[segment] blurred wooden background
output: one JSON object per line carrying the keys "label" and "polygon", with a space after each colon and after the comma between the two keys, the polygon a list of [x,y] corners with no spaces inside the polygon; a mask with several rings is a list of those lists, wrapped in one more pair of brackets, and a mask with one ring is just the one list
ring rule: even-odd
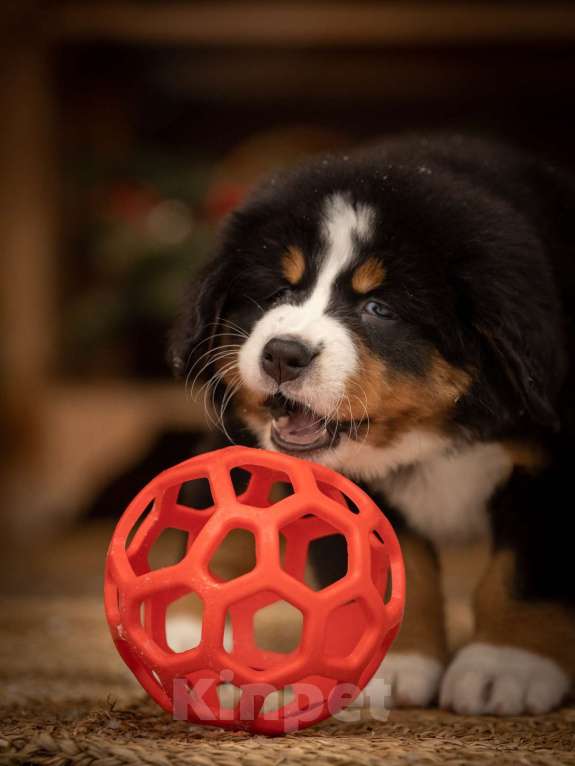
{"label": "blurred wooden background", "polygon": [[[575,7],[570,3],[538,2],[203,2],[37,2],[3,3],[0,13],[2,52],[0,107],[2,251],[0,279],[2,287],[1,421],[4,433],[2,506],[14,533],[53,528],[76,515],[110,478],[139,458],[162,429],[205,429],[203,405],[193,404],[160,363],[167,315],[176,301],[176,286],[158,323],[133,326],[120,341],[110,335],[78,341],[75,324],[92,311],[81,305],[96,279],[82,261],[95,253],[120,253],[117,221],[113,249],[80,205],[93,191],[79,184],[76,171],[90,160],[132,180],[125,158],[158,151],[177,167],[193,156],[201,189],[189,241],[185,221],[180,250],[165,249],[177,267],[173,284],[182,284],[187,247],[191,272],[209,249],[210,236],[221,214],[263,172],[313,151],[351,145],[401,130],[469,130],[492,133],[574,165]],[[160,187],[158,205],[166,195],[171,216],[181,210]],[[122,204],[134,207],[142,195],[126,198],[124,182]]]}

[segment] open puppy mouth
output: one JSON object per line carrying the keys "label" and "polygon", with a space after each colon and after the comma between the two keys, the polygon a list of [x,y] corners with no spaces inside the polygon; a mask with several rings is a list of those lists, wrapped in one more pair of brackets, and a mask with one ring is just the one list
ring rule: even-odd
{"label": "open puppy mouth", "polygon": [[331,425],[326,423],[326,417],[299,403],[287,399],[278,393],[268,399],[266,403],[272,417],[271,440],[277,448],[285,452],[299,453],[319,450],[329,446],[334,446],[339,439],[338,429]]}
{"label": "open puppy mouth", "polygon": [[[335,447],[338,443],[343,432],[351,436],[351,430],[350,423],[345,421],[333,422],[327,417],[316,412],[303,404],[286,399],[283,395],[278,393],[268,399],[265,404],[269,409],[272,418],[271,433],[271,440],[276,447],[284,452],[299,453],[318,451],[322,449]],[[361,423],[355,425],[355,434],[358,427]]]}

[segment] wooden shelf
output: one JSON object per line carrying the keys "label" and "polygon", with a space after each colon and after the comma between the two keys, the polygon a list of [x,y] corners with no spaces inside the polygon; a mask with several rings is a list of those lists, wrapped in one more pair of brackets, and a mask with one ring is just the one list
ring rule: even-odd
{"label": "wooden shelf", "polygon": [[572,42],[575,38],[575,9],[571,3],[546,3],[480,4],[415,2],[323,2],[299,3],[287,2],[205,2],[195,3],[159,2],[155,5],[120,2],[108,5],[100,2],[66,2],[52,9],[47,20],[49,35],[58,42],[112,41],[145,44],[192,44],[208,46],[242,45],[257,46],[416,46],[506,44]]}

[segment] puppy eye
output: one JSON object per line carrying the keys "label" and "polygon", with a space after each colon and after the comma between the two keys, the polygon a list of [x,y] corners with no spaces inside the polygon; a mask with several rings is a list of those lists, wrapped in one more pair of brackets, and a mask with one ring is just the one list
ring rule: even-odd
{"label": "puppy eye", "polygon": [[380,319],[395,319],[396,316],[387,304],[377,300],[369,300],[364,304],[363,309],[364,312],[369,315],[374,316]]}

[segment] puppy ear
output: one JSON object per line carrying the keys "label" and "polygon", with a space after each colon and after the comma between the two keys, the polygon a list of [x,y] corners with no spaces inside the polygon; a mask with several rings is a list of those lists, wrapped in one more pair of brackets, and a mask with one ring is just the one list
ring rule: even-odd
{"label": "puppy ear", "polygon": [[207,265],[203,271],[192,283],[185,294],[182,311],[171,334],[169,354],[169,360],[176,375],[184,376],[189,368],[196,351],[201,354],[210,351],[213,347],[224,306],[228,296],[228,285],[226,281],[226,263],[220,254],[216,260]]}
{"label": "puppy ear", "polygon": [[561,425],[553,403],[562,379],[564,367],[564,357],[557,347],[557,327],[548,328],[550,332],[535,332],[529,327],[516,326],[513,332],[510,327],[499,324],[495,327],[477,327],[479,332],[487,343],[491,352],[511,386],[513,393],[518,396],[521,404],[520,414],[527,414],[533,422],[542,427],[557,431]]}

